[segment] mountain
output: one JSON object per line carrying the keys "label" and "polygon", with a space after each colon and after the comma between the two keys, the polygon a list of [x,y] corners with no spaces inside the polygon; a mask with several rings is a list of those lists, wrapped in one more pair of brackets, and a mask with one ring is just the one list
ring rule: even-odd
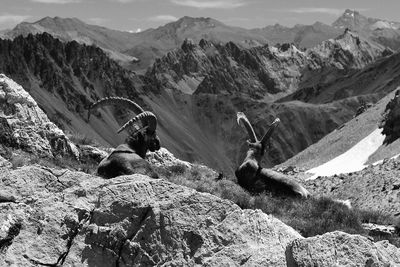
{"label": "mountain", "polygon": [[347,9],[335,22],[333,22],[332,26],[338,29],[343,29],[347,28],[357,32],[361,35],[374,41],[390,48],[394,50],[400,50],[400,22],[390,21],[381,19],[373,18],[369,18],[364,16],[355,10],[351,10]]}
{"label": "mountain", "polygon": [[226,43],[232,41],[243,47],[248,47],[265,44],[269,42],[266,37],[242,28],[229,26],[221,22],[211,18],[194,18],[185,16],[176,21],[167,24],[154,29],[150,29],[136,34],[137,40],[131,46],[131,48],[125,51],[126,54],[139,57],[141,59],[143,67],[148,67],[153,63],[155,58],[163,56],[168,52],[180,46],[184,40],[188,38],[193,40],[197,43],[202,39],[218,43]]}
{"label": "mountain", "polygon": [[25,36],[29,34],[48,33],[64,42],[73,41],[89,45],[95,45],[101,48],[112,58],[120,62],[124,65],[129,65],[129,63],[137,61],[137,58],[122,53],[120,52],[131,47],[129,46],[133,39],[133,34],[127,32],[114,30],[99,26],[87,24],[76,18],[46,17],[33,23],[23,22],[17,25],[14,29],[10,30],[4,34],[4,38],[12,39],[20,35]]}
{"label": "mountain", "polygon": [[331,27],[332,26],[319,22],[317,22],[311,25],[304,25],[298,24],[293,27],[287,27],[277,24],[259,29],[253,29],[252,32],[257,33],[269,39],[272,44],[283,43],[292,43],[301,48],[308,48],[313,47],[321,42],[329,39],[334,38],[341,34],[344,30]]}
{"label": "mountain", "polygon": [[369,18],[364,16],[355,10],[346,9],[344,13],[334,22],[332,24],[333,27],[342,29],[347,28],[359,31],[362,30],[368,31],[372,31],[380,28],[383,29],[383,28],[392,29],[396,30],[400,28],[400,22],[390,21],[374,18]]}
{"label": "mountain", "polygon": [[99,26],[87,24],[76,18],[46,17],[33,23],[23,22],[19,24],[13,29],[5,33],[5,37],[12,39],[19,35],[26,36],[29,34],[34,34],[46,32],[63,41],[67,42],[72,40],[89,45],[93,44],[103,49],[114,59],[121,61],[125,67],[137,70],[144,70],[151,65],[155,58],[162,56],[167,52],[180,46],[184,39],[188,38],[192,38],[198,41],[203,38],[218,42],[223,42],[234,41],[242,45],[247,47],[251,45],[264,44],[269,41],[264,37],[254,34],[247,30],[237,27],[228,26],[216,20],[209,18],[198,18],[184,17],[175,22],[169,23],[156,29],[151,29],[138,33],[133,33],[114,30]]}
{"label": "mountain", "polygon": [[346,31],[339,37],[325,41],[316,47],[301,51],[291,44],[283,44],[278,47],[265,45],[247,49],[230,42],[224,45],[215,44],[202,39],[198,45],[191,40],[187,40],[183,43],[181,48],[170,52],[165,56],[157,60],[147,72],[146,77],[159,87],[167,88],[189,94],[203,94],[244,95],[253,99],[269,101],[284,97],[295,91],[322,85],[347,75],[355,70],[364,68],[378,59],[391,54],[391,50],[360,37],[350,31]]}
{"label": "mountain", "polygon": [[17,25],[13,30],[8,32],[7,35],[12,39],[20,35],[25,36],[29,34],[34,34],[46,32],[64,41],[75,41],[89,45],[93,44],[106,49],[117,51],[121,51],[130,48],[129,44],[133,38],[133,34],[126,32],[114,30],[99,26],[87,24],[76,18],[46,17],[33,23],[23,22]]}

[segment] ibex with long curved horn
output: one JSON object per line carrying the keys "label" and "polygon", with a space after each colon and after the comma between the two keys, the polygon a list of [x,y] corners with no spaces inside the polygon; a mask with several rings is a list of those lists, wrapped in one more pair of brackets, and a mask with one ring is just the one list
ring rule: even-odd
{"label": "ibex with long curved horn", "polygon": [[145,111],[137,104],[129,99],[117,97],[108,97],[100,100],[90,106],[88,114],[88,120],[89,122],[91,112],[101,107],[109,105],[117,105],[132,110],[137,115],[124,124],[118,131],[119,133],[126,129],[129,134],[124,143],[115,148],[106,158],[101,161],[98,167],[97,174],[105,178],[111,178],[122,175],[137,173],[143,171],[148,172],[151,168],[149,163],[144,159],[148,150],[153,152],[160,149],[160,140],[156,134],[157,120],[156,116],[151,112]]}
{"label": "ibex with long curved horn", "polygon": [[269,169],[263,168],[260,166],[260,162],[265,153],[267,143],[271,136],[274,130],[278,125],[280,121],[278,118],[273,122],[261,140],[258,140],[254,130],[244,113],[238,111],[237,116],[237,120],[238,124],[244,127],[248,134],[249,138],[247,142],[249,149],[243,162],[237,169],[235,173],[239,184],[244,188],[252,192],[257,193],[265,191],[270,191],[279,194],[298,196],[305,198],[309,196],[309,192],[297,182],[291,179],[287,176]]}

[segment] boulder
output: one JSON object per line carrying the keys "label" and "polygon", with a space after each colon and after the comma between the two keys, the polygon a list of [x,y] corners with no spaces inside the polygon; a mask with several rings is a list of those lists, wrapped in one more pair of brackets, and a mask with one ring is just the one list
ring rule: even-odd
{"label": "boulder", "polygon": [[15,170],[7,169],[0,174],[0,186],[14,198],[0,204],[0,266],[35,266],[39,265],[92,266],[192,266],[196,265],[213,266],[227,265],[234,266],[242,265],[253,266],[286,266],[285,249],[293,240],[302,238],[297,232],[277,219],[258,210],[243,210],[231,202],[159,179],[155,180],[143,175],[122,176],[108,180],[78,172],[51,169],[38,166],[27,166]]}
{"label": "boulder", "polygon": [[400,266],[400,249],[390,244],[387,240],[374,243],[367,238],[359,235],[352,235],[338,231],[327,233],[326,234],[305,239],[299,239],[294,241],[287,249],[287,254],[288,266],[304,267],[307,266],[329,267],[338,266],[360,266],[377,267]]}

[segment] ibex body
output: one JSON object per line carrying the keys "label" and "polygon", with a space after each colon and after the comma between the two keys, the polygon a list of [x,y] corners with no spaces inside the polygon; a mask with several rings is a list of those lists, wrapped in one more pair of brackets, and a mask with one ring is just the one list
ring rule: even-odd
{"label": "ibex body", "polygon": [[249,136],[249,140],[247,141],[249,149],[243,162],[237,169],[235,173],[239,184],[244,188],[252,192],[257,193],[268,191],[282,195],[290,195],[303,197],[305,198],[309,196],[309,192],[301,185],[296,181],[285,175],[269,169],[263,168],[260,166],[260,162],[265,153],[267,143],[274,130],[278,125],[280,121],[279,118],[275,120],[261,140],[258,140],[252,126],[247,118],[242,112],[238,112],[237,117],[237,122],[245,128]]}
{"label": "ibex body", "polygon": [[126,175],[136,173],[147,174],[154,177],[158,177],[154,173],[149,163],[144,159],[148,150],[155,151],[160,148],[160,142],[156,133],[157,119],[155,115],[149,111],[145,111],[133,101],[124,98],[114,97],[101,99],[90,107],[89,116],[90,119],[90,112],[100,107],[107,105],[116,105],[123,106],[134,111],[134,112],[138,114],[118,130],[118,133],[124,130],[128,131],[129,135],[125,141],[125,143],[120,145],[115,149],[104,159],[100,163],[98,167],[97,174],[105,178],[111,178],[122,175]]}

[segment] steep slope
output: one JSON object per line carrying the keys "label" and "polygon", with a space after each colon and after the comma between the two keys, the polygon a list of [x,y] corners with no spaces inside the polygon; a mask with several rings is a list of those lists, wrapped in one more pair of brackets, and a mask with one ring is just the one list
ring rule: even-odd
{"label": "steep slope", "polygon": [[[358,116],[347,122],[339,128],[326,136],[318,142],[314,144],[292,158],[283,163],[282,165],[294,165],[302,168],[309,169],[316,167],[341,155],[350,149],[367,136],[377,129],[382,119],[382,115],[388,102],[394,97],[395,93],[393,90],[377,103]],[[384,153],[380,153],[381,158],[376,158],[372,153],[371,157],[374,157],[374,162],[384,158],[389,158],[400,153],[398,142],[390,149],[389,149]],[[383,144],[382,149],[386,148]]]}

